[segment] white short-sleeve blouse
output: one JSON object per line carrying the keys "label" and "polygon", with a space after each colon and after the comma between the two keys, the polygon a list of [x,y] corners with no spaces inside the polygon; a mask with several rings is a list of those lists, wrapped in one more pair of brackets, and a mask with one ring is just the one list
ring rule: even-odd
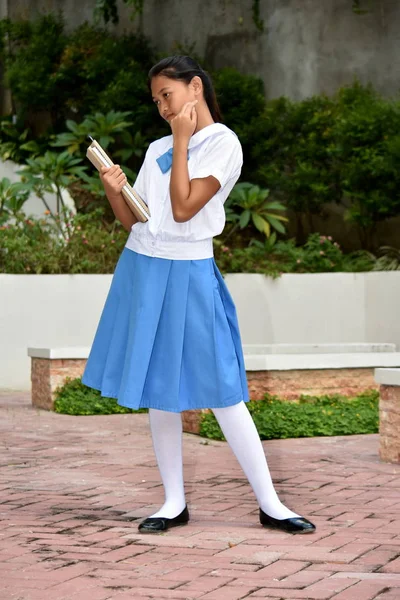
{"label": "white short-sleeve blouse", "polygon": [[149,146],[142,166],[133,187],[149,206],[151,217],[146,223],[137,222],[133,225],[127,242],[126,247],[139,253],[161,258],[189,260],[208,258],[213,257],[213,247],[212,238],[223,231],[225,223],[224,203],[240,175],[243,160],[242,149],[236,134],[223,124],[215,123],[200,130],[191,137],[189,144],[188,170],[190,179],[214,176],[221,184],[220,189],[198,213],[188,221],[183,223],[176,222],[173,217],[169,190],[171,169],[163,174],[156,159],[173,147],[173,135],[167,136],[154,142]]}

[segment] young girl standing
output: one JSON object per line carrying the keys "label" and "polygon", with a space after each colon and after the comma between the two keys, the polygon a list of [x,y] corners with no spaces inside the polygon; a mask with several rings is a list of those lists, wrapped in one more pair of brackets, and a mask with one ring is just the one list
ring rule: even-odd
{"label": "young girl standing", "polygon": [[249,400],[244,362],[235,307],[213,257],[213,237],[221,233],[225,223],[224,203],[240,175],[242,164],[242,150],[237,136],[222,123],[210,77],[196,62],[187,56],[174,56],[161,61],[150,70],[149,79],[152,96],[161,117],[169,123],[172,134],[152,142],[133,187],[148,205],[152,217],[145,223],[138,222],[124,201],[121,191],[127,180],[119,165],[102,169],[101,178],[115,216],[130,233],[126,246],[119,259],[83,377],[83,383],[101,391],[103,396],[117,398],[120,405],[136,409],[148,406],[153,444],[165,492],[165,502],[159,511],[138,525],[141,532],[158,532],[189,522],[189,513],[186,505],[183,477],[181,412],[188,409],[211,408],[225,436],[253,489],[259,505],[261,524],[293,533],[315,532],[315,526],[283,505],[276,494],[258,433],[245,403]]}

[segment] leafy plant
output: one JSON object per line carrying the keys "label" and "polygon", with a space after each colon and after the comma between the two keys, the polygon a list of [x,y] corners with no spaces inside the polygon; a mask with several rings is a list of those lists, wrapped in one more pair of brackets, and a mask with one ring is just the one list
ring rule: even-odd
{"label": "leafy plant", "polygon": [[321,213],[324,203],[340,201],[342,192],[338,186],[339,177],[331,152],[333,141],[332,125],[335,118],[335,102],[324,96],[317,96],[296,103],[284,98],[268,102],[262,116],[252,126],[249,134],[253,142],[251,149],[250,161],[253,166],[252,180],[270,189],[274,197],[284,202],[287,208],[293,211],[297,226],[297,243],[304,243],[306,238],[304,217],[309,227],[313,232],[313,215]]}
{"label": "leafy plant", "polygon": [[268,201],[269,191],[247,182],[243,182],[235,185],[226,204],[229,210],[233,207],[238,207],[243,210],[240,215],[236,215],[235,212],[228,213],[228,220],[234,223],[226,238],[227,240],[239,227],[243,229],[248,226],[250,222],[261,232],[268,238],[271,234],[271,227],[281,233],[285,233],[285,228],[282,222],[287,221],[287,218],[276,213],[276,211],[285,211],[285,207],[277,201]]}
{"label": "leafy plant", "polygon": [[43,146],[39,140],[33,139],[29,129],[22,129],[18,125],[14,124],[11,118],[3,117],[0,121],[0,158],[2,161],[11,160],[17,163],[23,163],[27,157],[35,157],[41,153]]}
{"label": "leafy plant", "polygon": [[[317,233],[310,235],[305,245],[301,249],[301,257],[296,259],[296,266],[292,265],[298,272],[323,272],[332,271],[343,269],[343,254],[338,243],[334,242],[331,236],[321,236]],[[279,245],[277,245],[276,250],[279,254]]]}
{"label": "leafy plant", "polygon": [[348,254],[344,254],[339,244],[329,236],[321,236],[317,233],[309,236],[305,245],[297,246],[294,239],[286,240],[279,240],[268,238],[263,242],[253,239],[247,247],[243,248],[229,246],[221,242],[215,244],[215,256],[219,267],[223,273],[261,273],[274,277],[287,273],[353,272],[371,271],[375,263],[374,255],[365,251],[359,251]]}
{"label": "leafy plant", "polygon": [[22,207],[29,197],[29,192],[20,188],[22,186],[18,183],[11,183],[8,178],[2,178],[0,181],[0,225],[5,223],[12,217],[17,215],[21,211]]}
{"label": "leafy plant", "polygon": [[375,271],[387,271],[400,270],[400,251],[399,249],[387,246],[382,246],[384,247],[379,248],[377,257],[373,257],[371,254],[374,264],[372,270]]}
{"label": "leafy plant", "polygon": [[[66,120],[66,126],[70,132],[59,133],[51,145],[55,147],[66,147],[69,153],[73,154],[82,151],[83,144],[87,148],[88,142],[88,135],[90,135],[98,141],[101,146],[105,149],[112,143],[114,143],[117,134],[125,131],[132,124],[127,120],[131,114],[129,111],[121,112],[117,112],[112,110],[105,114],[97,112],[93,115],[86,116],[80,124],[72,120]],[[132,149],[126,159],[135,151]]]}
{"label": "leafy plant", "polygon": [[[117,221],[109,225],[103,218],[103,211],[99,209],[88,214],[73,214],[65,209],[60,215],[53,218],[50,214],[46,214],[40,219],[18,214],[12,222],[1,226],[0,272],[19,274],[43,274],[112,273],[127,239],[127,233]],[[62,229],[64,235],[60,235],[60,218],[63,223]]]}
{"label": "leafy plant", "polygon": [[73,415],[98,415],[119,414],[140,413],[147,412],[147,409],[133,410],[119,405],[116,399],[110,398],[102,397],[99,391],[95,390],[84,385],[79,378],[74,379],[68,378],[62,387],[57,388],[55,395],[54,410],[58,413]]}
{"label": "leafy plant", "polygon": [[370,86],[365,88],[358,83],[349,89],[345,88],[339,92],[337,101],[338,109],[338,117],[332,127],[335,141],[332,151],[340,168],[340,185],[349,204],[345,214],[346,218],[358,227],[363,248],[372,249],[376,244],[374,236],[378,222],[400,213],[400,137],[399,133],[400,123],[400,104],[381,98]]}
{"label": "leafy plant", "polygon": [[258,162],[255,169],[252,154],[254,145],[260,136],[260,122],[265,110],[266,102],[262,78],[244,74],[233,68],[223,68],[211,71],[216,94],[221,110],[224,122],[229,127],[238,135],[243,149],[244,161],[242,175],[243,179],[260,183],[255,177],[257,170]]}
{"label": "leafy plant", "polygon": [[59,62],[65,44],[64,25],[62,18],[53,14],[44,15],[33,21],[14,22],[7,20],[2,22],[1,32],[3,36],[7,35],[9,44],[2,44],[2,54],[5,59],[6,69],[5,73],[6,81],[12,92],[12,97],[17,106],[17,112],[24,115],[33,110],[49,110],[53,117],[57,117],[57,88],[54,73]]}
{"label": "leafy plant", "polygon": [[[61,208],[65,208],[62,196],[62,189],[68,187],[72,182],[81,177],[85,171],[85,167],[80,165],[82,159],[73,157],[66,151],[60,154],[48,151],[43,156],[27,159],[26,165],[18,172],[21,176],[23,186],[27,191],[35,193],[43,202],[47,210],[55,220],[56,215],[52,212],[45,198],[45,193],[56,193],[57,205],[56,214],[60,214]],[[62,227],[59,228],[63,231]]]}
{"label": "leafy plant", "polygon": [[[379,393],[375,390],[368,390],[353,398],[337,395],[316,397],[302,396],[296,401],[288,401],[282,400],[277,397],[266,394],[264,400],[258,401],[252,401],[247,404],[260,436],[262,440],[322,436],[351,435],[377,433],[379,429]],[[213,439],[224,440],[223,434],[212,412],[203,413],[200,428],[200,435]]]}
{"label": "leafy plant", "polygon": [[111,110],[120,111],[130,111],[135,132],[140,129],[148,122],[147,116],[154,113],[154,109],[151,105],[147,84],[147,72],[153,61],[154,54],[148,41],[141,34],[133,34],[118,36],[111,34],[108,30],[85,23],[71,33],[67,40],[56,75],[57,85],[64,104],[80,121],[80,116],[97,111],[105,113]]}
{"label": "leafy plant", "polygon": [[53,15],[43,15],[31,21],[0,20],[0,50],[5,66],[5,81],[11,91],[15,110],[21,122],[35,131],[44,129],[48,133],[59,132],[67,117],[82,121],[83,115],[99,111],[106,113],[112,110],[132,112],[134,133],[144,128],[153,129],[155,110],[150,101],[147,85],[147,72],[154,61],[154,53],[148,41],[140,34],[117,36],[102,28],[85,23],[70,33],[65,33],[63,19]]}

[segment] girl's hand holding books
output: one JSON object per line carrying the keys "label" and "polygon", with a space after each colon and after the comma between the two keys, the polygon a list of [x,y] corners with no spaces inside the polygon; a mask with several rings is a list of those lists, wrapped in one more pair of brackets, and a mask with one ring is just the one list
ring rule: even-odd
{"label": "girl's hand holding books", "polygon": [[110,167],[101,167],[100,172],[100,177],[104,187],[107,197],[113,197],[118,196],[121,192],[123,187],[127,184],[127,178],[122,170],[119,165],[114,165]]}

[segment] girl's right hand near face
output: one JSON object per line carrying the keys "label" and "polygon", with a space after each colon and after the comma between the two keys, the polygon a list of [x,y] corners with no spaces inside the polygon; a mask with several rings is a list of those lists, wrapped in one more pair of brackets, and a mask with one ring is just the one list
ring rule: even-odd
{"label": "girl's right hand near face", "polygon": [[196,100],[191,102],[185,103],[179,113],[172,119],[170,124],[173,136],[175,141],[183,141],[188,143],[196,128],[197,124],[197,119],[196,104],[199,102]]}
{"label": "girl's right hand near face", "polygon": [[102,167],[100,171],[100,177],[104,187],[107,197],[116,197],[121,193],[122,189],[127,182],[127,178],[122,170],[119,165],[114,165],[111,167]]}

